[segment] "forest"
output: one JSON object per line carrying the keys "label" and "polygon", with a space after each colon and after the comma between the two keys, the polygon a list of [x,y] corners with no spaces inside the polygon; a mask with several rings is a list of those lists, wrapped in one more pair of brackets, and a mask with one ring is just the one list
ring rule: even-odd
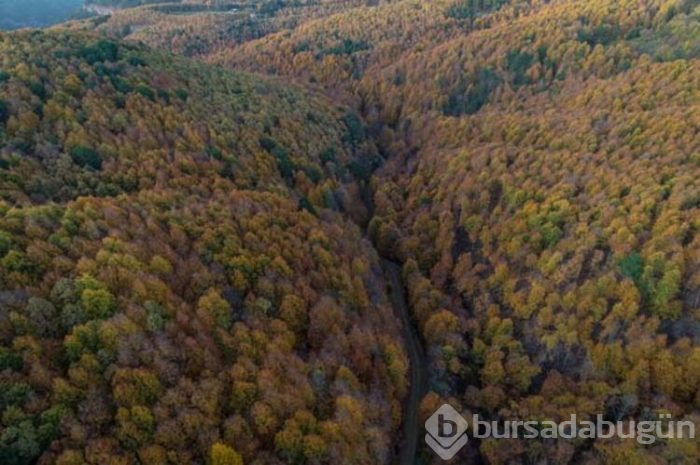
{"label": "forest", "polygon": [[[402,441],[412,367],[381,261],[399,263],[410,315],[426,354],[427,392],[419,401],[420,425],[443,403],[493,421],[592,419],[600,413],[609,421],[656,419],[660,414],[700,422],[700,4],[695,0],[437,0],[281,2],[194,2],[186,10],[147,4],[117,10],[109,16],[69,22],[48,30],[0,34],[0,464],[392,464]],[[663,440],[646,446],[632,439],[470,441],[454,461],[467,464],[695,465],[700,459],[700,443],[692,439]],[[411,464],[443,463],[424,444]]]}
{"label": "forest", "polygon": [[300,89],[192,63],[130,45],[64,33],[26,32],[3,36],[0,45],[3,58],[0,229],[0,338],[0,397],[3,414],[0,454],[2,464],[55,463],[192,463],[211,459],[213,463],[277,463],[307,461],[338,462],[352,448],[355,463],[386,462],[405,384],[406,361],[384,290],[378,286],[378,257],[351,218],[359,223],[368,212],[356,206],[359,184],[352,169],[377,156],[372,143],[356,138],[353,113]]}

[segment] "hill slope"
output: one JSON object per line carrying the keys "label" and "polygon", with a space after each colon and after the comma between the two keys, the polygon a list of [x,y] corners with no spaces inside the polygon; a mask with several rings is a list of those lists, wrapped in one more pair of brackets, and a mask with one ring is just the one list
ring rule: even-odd
{"label": "hill slope", "polygon": [[366,159],[376,157],[353,114],[299,89],[241,74],[234,74],[106,40],[65,33],[25,32],[0,36],[2,70],[0,88],[0,289],[0,402],[3,424],[0,435],[0,461],[5,464],[46,463],[200,463],[216,457],[243,457],[246,463],[279,463],[304,460],[320,463],[386,463],[392,454],[391,439],[400,419],[399,402],[405,391],[406,361],[395,320],[383,288],[379,260],[359,231],[339,210],[362,217],[355,194]]}
{"label": "hill slope", "polygon": [[[551,2],[485,2],[482,11],[470,10],[470,2],[401,2],[364,7],[307,23],[292,31],[274,34],[209,57],[230,67],[289,76],[346,97],[363,113],[388,161],[374,176],[375,217],[369,229],[382,254],[402,260],[413,313],[430,349],[433,393],[423,401],[427,416],[444,400],[491,419],[568,419],[571,412],[586,417],[601,413],[610,419],[637,419],[669,410],[675,417],[697,419],[700,381],[695,375],[700,354],[698,325],[700,289],[698,211],[700,82],[698,76],[700,10],[695,2]],[[697,445],[681,441],[642,447],[628,440],[575,444],[541,441],[487,441],[464,450],[492,463],[528,463],[551,459],[559,463],[672,463],[676,456],[692,464],[698,455]]]}

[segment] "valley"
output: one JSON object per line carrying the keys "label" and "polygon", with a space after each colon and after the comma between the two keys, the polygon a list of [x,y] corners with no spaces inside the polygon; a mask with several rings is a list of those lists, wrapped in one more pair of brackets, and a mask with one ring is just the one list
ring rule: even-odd
{"label": "valley", "polygon": [[[91,2],[106,15],[70,21],[47,30],[0,33],[0,461],[4,464],[296,464],[439,464],[442,460],[425,445],[423,423],[443,403],[491,421],[564,421],[571,416],[642,421],[665,413],[696,423],[700,418],[700,5],[696,0],[596,1],[317,1]],[[583,441],[470,439],[454,463],[623,465],[696,464],[700,455],[697,440],[677,439],[642,445],[633,439],[599,438]]]}

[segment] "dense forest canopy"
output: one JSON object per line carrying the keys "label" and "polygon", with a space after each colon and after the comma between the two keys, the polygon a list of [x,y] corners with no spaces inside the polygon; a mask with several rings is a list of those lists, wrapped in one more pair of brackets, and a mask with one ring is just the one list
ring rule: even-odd
{"label": "dense forest canopy", "polygon": [[[380,264],[381,257],[401,264],[409,310],[427,354],[428,394],[421,399],[421,422],[443,403],[490,420],[568,420],[573,412],[581,419],[642,420],[667,415],[700,422],[700,5],[696,0],[293,1],[237,2],[92,2],[122,8],[108,16],[67,23],[50,32],[0,34],[0,463],[46,463],[391,464],[406,408],[410,368]],[[700,460],[698,440],[661,440],[652,445],[616,438],[584,441],[546,440],[470,441],[456,461],[487,464],[694,465]],[[426,448],[415,463],[439,463],[439,458]]]}
{"label": "dense forest canopy", "polygon": [[366,212],[357,205],[361,167],[378,157],[371,143],[357,138],[357,116],[298,88],[188,62],[108,40],[57,33],[29,32],[0,36],[2,57],[0,156],[0,305],[2,432],[0,436],[0,460],[3,464],[64,463],[108,457],[111,463],[202,462],[211,455],[242,457],[248,463],[280,463],[287,460],[335,462],[351,448],[358,463],[387,461],[405,387],[406,361],[381,281],[377,256],[348,217],[361,221]]}
{"label": "dense forest canopy", "polygon": [[[700,110],[700,7],[694,2],[559,2],[501,4],[400,2],[360,8],[211,54],[209,61],[297,78],[342,96],[362,110],[383,152],[393,154],[373,178],[375,213],[369,231],[381,253],[403,262],[410,304],[429,350],[432,392],[423,400],[426,418],[444,401],[491,419],[568,419],[571,412],[588,419],[602,412],[608,419],[639,419],[663,412],[697,421],[700,398],[698,371],[700,328],[699,150]],[[568,442],[487,440],[462,453],[494,464],[554,462],[559,463],[696,463],[698,443],[680,441],[641,447],[629,441]]]}

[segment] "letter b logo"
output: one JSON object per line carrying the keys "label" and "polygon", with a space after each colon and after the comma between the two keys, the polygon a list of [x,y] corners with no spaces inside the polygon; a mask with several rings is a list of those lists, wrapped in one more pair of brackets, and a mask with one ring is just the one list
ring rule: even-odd
{"label": "letter b logo", "polygon": [[445,418],[445,414],[438,414],[438,436],[442,438],[450,438],[454,437],[457,433],[457,424],[453,421]]}
{"label": "letter b logo", "polygon": [[438,409],[425,423],[427,433],[425,437],[427,443],[443,460],[448,460],[455,456],[458,451],[467,443],[468,439],[466,432],[468,426],[466,421],[454,408],[449,405],[445,404]]}

